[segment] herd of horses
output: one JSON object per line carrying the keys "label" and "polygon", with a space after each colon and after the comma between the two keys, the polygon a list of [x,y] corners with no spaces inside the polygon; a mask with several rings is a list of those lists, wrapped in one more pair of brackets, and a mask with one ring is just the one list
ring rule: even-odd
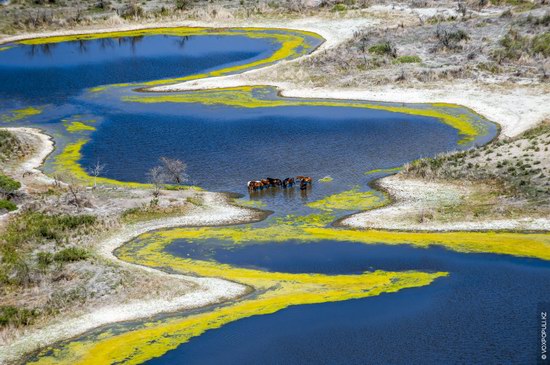
{"label": "herd of horses", "polygon": [[259,180],[249,181],[247,185],[249,191],[256,191],[266,189],[272,187],[277,187],[288,188],[293,187],[296,182],[299,182],[301,190],[307,190],[308,186],[312,184],[312,178],[305,176],[298,176],[295,178],[286,178],[283,180],[276,178],[269,178]]}

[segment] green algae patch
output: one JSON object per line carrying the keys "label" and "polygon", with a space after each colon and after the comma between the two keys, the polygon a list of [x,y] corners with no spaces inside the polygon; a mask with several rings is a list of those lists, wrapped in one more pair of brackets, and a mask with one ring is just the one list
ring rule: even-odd
{"label": "green algae patch", "polygon": [[275,88],[267,86],[241,86],[236,87],[196,90],[187,92],[123,96],[122,100],[126,102],[145,103],[198,103],[206,105],[222,105],[243,108],[267,108],[291,106],[319,106],[338,107],[361,108],[413,115],[438,119],[441,122],[457,130],[460,137],[459,144],[466,144],[474,142],[478,137],[487,133],[487,126],[477,120],[478,116],[461,107],[450,107],[446,104],[421,104],[399,105],[356,101],[289,98],[279,97]]}
{"label": "green algae patch", "polygon": [[396,272],[380,271],[366,272],[356,275],[297,274],[277,272],[266,272],[258,270],[241,268],[215,262],[185,259],[168,254],[164,251],[165,243],[160,241],[145,244],[137,239],[117,250],[119,257],[126,261],[159,269],[168,267],[178,273],[221,278],[244,284],[257,289],[257,294],[246,299],[205,312],[147,322],[139,325],[126,332],[118,333],[108,330],[78,341],[69,341],[55,348],[47,348],[41,351],[37,359],[28,364],[82,364],[113,363],[138,364],[160,356],[207,331],[241,319],[253,316],[271,314],[290,306],[342,301],[375,296],[385,293],[391,293],[407,288],[421,287],[431,284],[434,280],[448,276],[446,272],[429,273],[414,271]]}
{"label": "green algae patch", "polygon": [[357,186],[355,188],[325,197],[325,198],[309,203],[306,205],[311,208],[325,211],[342,210],[367,210],[380,207],[386,204],[386,198],[381,194],[371,191],[361,192]]}
{"label": "green algae patch", "polygon": [[246,207],[259,208],[263,208],[267,206],[267,204],[259,200],[252,200],[238,199],[234,201],[237,205],[238,205]]}
{"label": "green algae patch", "polygon": [[91,131],[95,131],[96,129],[95,127],[84,123],[84,122],[79,121],[75,121],[69,122],[68,121],[65,123],[66,129],[69,133],[86,132]]}
{"label": "green algae patch", "polygon": [[9,50],[10,49],[14,47],[12,46],[3,46],[5,47],[0,47],[0,52]]}
{"label": "green algae patch", "polygon": [[332,182],[334,179],[330,176],[326,176],[322,178],[317,181],[324,183]]}
{"label": "green algae patch", "polygon": [[14,109],[2,115],[0,118],[3,122],[13,122],[22,120],[37,115],[42,114],[44,107],[31,107],[33,106],[19,109]]}
{"label": "green algae patch", "polygon": [[390,168],[385,168],[373,169],[366,172],[365,171],[365,175],[369,175],[381,173],[391,173],[398,172],[403,168],[401,167],[394,167]]}

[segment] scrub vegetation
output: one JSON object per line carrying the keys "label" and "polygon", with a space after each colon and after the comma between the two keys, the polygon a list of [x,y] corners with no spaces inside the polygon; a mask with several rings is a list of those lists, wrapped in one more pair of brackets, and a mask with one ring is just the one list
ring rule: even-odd
{"label": "scrub vegetation", "polygon": [[6,162],[10,159],[16,159],[23,156],[25,153],[25,149],[15,135],[8,130],[0,129],[0,162]]}
{"label": "scrub vegetation", "polygon": [[476,219],[493,216],[510,217],[523,215],[544,216],[550,214],[550,121],[546,121],[538,126],[514,138],[494,141],[484,146],[461,152],[443,154],[436,157],[417,160],[405,166],[402,174],[407,177],[449,182],[466,181],[478,187],[473,195],[463,200],[461,204],[450,207],[442,207],[432,214],[444,216],[474,214]]}
{"label": "scrub vegetation", "polygon": [[427,0],[424,7],[447,7],[450,11],[437,13],[431,16],[420,16],[415,20],[404,16],[403,20],[395,19],[394,26],[369,28],[356,32],[354,36],[341,44],[309,58],[301,60],[298,64],[289,65],[280,71],[281,79],[292,72],[300,76],[303,82],[312,83],[316,86],[358,87],[366,83],[376,85],[398,84],[405,85],[426,84],[454,80],[471,81],[494,84],[517,81],[533,84],[542,84],[547,82],[550,75],[550,35],[549,30],[550,6],[544,2],[519,2],[515,3],[501,2],[440,2],[436,5]]}
{"label": "scrub vegetation", "polygon": [[119,226],[116,219],[99,217],[95,215],[84,214],[72,215],[26,210],[9,220],[0,237],[0,310],[0,344],[19,334],[18,328],[34,324],[39,324],[64,314],[69,314],[118,301],[162,295],[179,295],[188,288],[175,280],[161,279],[155,276],[144,276],[106,260],[95,254],[94,242],[103,234]]}
{"label": "scrub vegetation", "polygon": [[[100,228],[96,217],[88,215],[73,216],[25,211],[9,221],[0,238],[0,296],[2,304],[0,308],[0,327],[17,327],[31,324],[37,318],[58,313],[91,295],[91,288],[86,288],[86,283],[92,275],[94,265],[89,251],[83,247],[75,246],[81,241],[77,238]],[[71,263],[88,260],[88,267],[76,267]],[[64,288],[55,284],[60,281],[65,284]],[[7,335],[0,330],[3,338]]]}
{"label": "scrub vegetation", "polygon": [[2,6],[4,11],[0,18],[1,32],[9,34],[17,31],[80,26],[94,24],[114,24],[131,21],[155,21],[164,20],[234,18],[268,17],[291,17],[307,15],[312,15],[319,12],[336,15],[365,8],[370,4],[367,0],[351,0],[339,1],[333,0],[315,1],[289,0],[283,1],[261,0],[226,0],[222,1],[200,0],[163,0],[143,1],[131,0],[127,1],[117,0],[86,0],[82,1],[68,0],[11,0]]}
{"label": "scrub vegetation", "polygon": [[[0,346],[8,344],[32,328],[39,328],[63,317],[68,318],[109,305],[163,298],[168,299],[184,295],[191,287],[187,281],[155,275],[144,275],[141,271],[124,267],[98,254],[97,244],[124,225],[183,215],[202,205],[203,200],[199,191],[186,187],[182,189],[160,190],[155,197],[150,185],[143,184],[138,188],[121,184],[114,189],[94,183],[92,170],[88,186],[61,170],[53,175],[53,181],[46,182],[20,165],[42,148],[27,132],[0,130],[6,163],[0,164],[0,272]],[[167,183],[181,183],[185,178],[185,165],[180,161],[165,159],[161,162]],[[19,207],[18,211],[8,217],[4,214]],[[17,153],[18,158],[13,158],[13,153]]]}
{"label": "scrub vegetation", "polygon": [[0,173],[0,214],[6,211],[10,212],[16,210],[18,205],[13,201],[16,196],[18,190],[20,189],[21,185],[19,182],[7,176]]}

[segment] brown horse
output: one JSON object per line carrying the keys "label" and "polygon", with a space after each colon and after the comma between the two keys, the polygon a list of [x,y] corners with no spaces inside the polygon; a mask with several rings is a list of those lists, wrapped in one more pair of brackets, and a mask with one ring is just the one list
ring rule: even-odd
{"label": "brown horse", "polygon": [[287,178],[283,180],[282,184],[283,188],[291,187],[293,186],[295,182],[294,178]]}
{"label": "brown horse", "polygon": [[263,186],[264,187],[268,188],[271,184],[269,180],[267,179],[262,179],[261,182]]}
{"label": "brown horse", "polygon": [[312,183],[312,179],[311,177],[303,176],[297,176],[296,179],[297,180],[301,182],[304,182],[311,185]]}
{"label": "brown horse", "polygon": [[263,185],[261,181],[249,181],[247,185],[249,191],[256,191],[260,189],[262,189]]}

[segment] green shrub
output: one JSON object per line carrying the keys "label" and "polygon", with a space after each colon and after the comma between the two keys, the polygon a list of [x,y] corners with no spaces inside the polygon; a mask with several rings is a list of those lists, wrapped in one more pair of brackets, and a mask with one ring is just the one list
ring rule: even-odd
{"label": "green shrub", "polygon": [[533,38],[532,47],[534,53],[539,53],[545,56],[545,57],[549,57],[550,55],[550,32],[547,32],[542,34],[538,35]]}
{"label": "green shrub", "polygon": [[413,55],[404,55],[406,56],[401,56],[397,58],[394,62],[395,63],[419,63],[421,62],[421,58],[419,56]]}
{"label": "green shrub", "polygon": [[489,72],[493,74],[497,74],[501,72],[502,71],[500,67],[496,63],[492,62],[489,62],[485,63],[481,63],[477,65],[477,68],[481,71],[485,71]]}
{"label": "green shrub", "polygon": [[14,246],[20,248],[26,245],[34,243],[41,243],[45,240],[55,240],[58,244],[74,230],[83,227],[87,227],[93,225],[96,221],[96,217],[87,215],[72,216],[66,215],[49,215],[37,212],[24,212],[17,217],[17,219],[11,221],[7,228],[3,237],[0,237],[0,242],[7,244],[4,246]]}
{"label": "green shrub", "polygon": [[68,262],[72,262],[84,260],[90,257],[90,255],[88,251],[82,248],[75,247],[71,247],[62,250],[58,252],[53,255],[53,261],[61,263]]}
{"label": "green shrub", "polygon": [[0,129],[0,161],[4,161],[8,159],[13,156],[18,156],[23,153],[21,144],[17,138],[13,133],[6,130]]}
{"label": "green shrub", "polygon": [[37,317],[39,313],[35,310],[31,310],[23,308],[18,308],[14,306],[0,306],[0,327],[11,325],[19,327],[20,326],[27,325],[31,324],[33,320]]}
{"label": "green shrub", "polygon": [[461,29],[453,30],[438,27],[436,34],[437,39],[439,40],[439,44],[445,48],[451,50],[458,49],[462,48],[460,44],[461,41],[466,41],[470,39],[470,38],[467,32]]}
{"label": "green shrub", "polygon": [[11,195],[21,187],[21,184],[17,181],[7,176],[0,174],[0,194],[9,195]]}
{"label": "green shrub", "polygon": [[181,10],[185,10],[190,8],[193,2],[192,0],[176,0],[175,3],[175,5],[176,9]]}
{"label": "green shrub", "polygon": [[388,55],[392,57],[396,57],[396,52],[395,48],[390,42],[386,41],[387,42],[380,43],[372,46],[368,49],[370,53],[376,54],[379,55]]}
{"label": "green shrub", "polygon": [[10,201],[2,199],[0,199],[0,211],[6,209],[4,210],[13,211],[17,209],[17,208],[16,204]]}
{"label": "green shrub", "polygon": [[514,30],[510,30],[499,42],[502,48],[498,49],[493,52],[493,56],[499,63],[506,59],[513,60],[518,60],[523,53],[530,55],[541,54],[546,57],[550,57],[550,32],[543,33],[531,38],[527,36],[523,36]]}
{"label": "green shrub", "polygon": [[145,11],[142,6],[136,3],[130,3],[125,7],[121,9],[118,10],[120,16],[125,19],[135,18],[139,18],[145,15]]}
{"label": "green shrub", "polygon": [[346,5],[341,3],[338,3],[333,6],[332,11],[345,11],[347,9]]}
{"label": "green shrub", "polygon": [[48,252],[39,252],[37,256],[37,260],[38,266],[40,270],[46,270],[49,266],[51,264],[54,262],[54,256],[52,253]]}

